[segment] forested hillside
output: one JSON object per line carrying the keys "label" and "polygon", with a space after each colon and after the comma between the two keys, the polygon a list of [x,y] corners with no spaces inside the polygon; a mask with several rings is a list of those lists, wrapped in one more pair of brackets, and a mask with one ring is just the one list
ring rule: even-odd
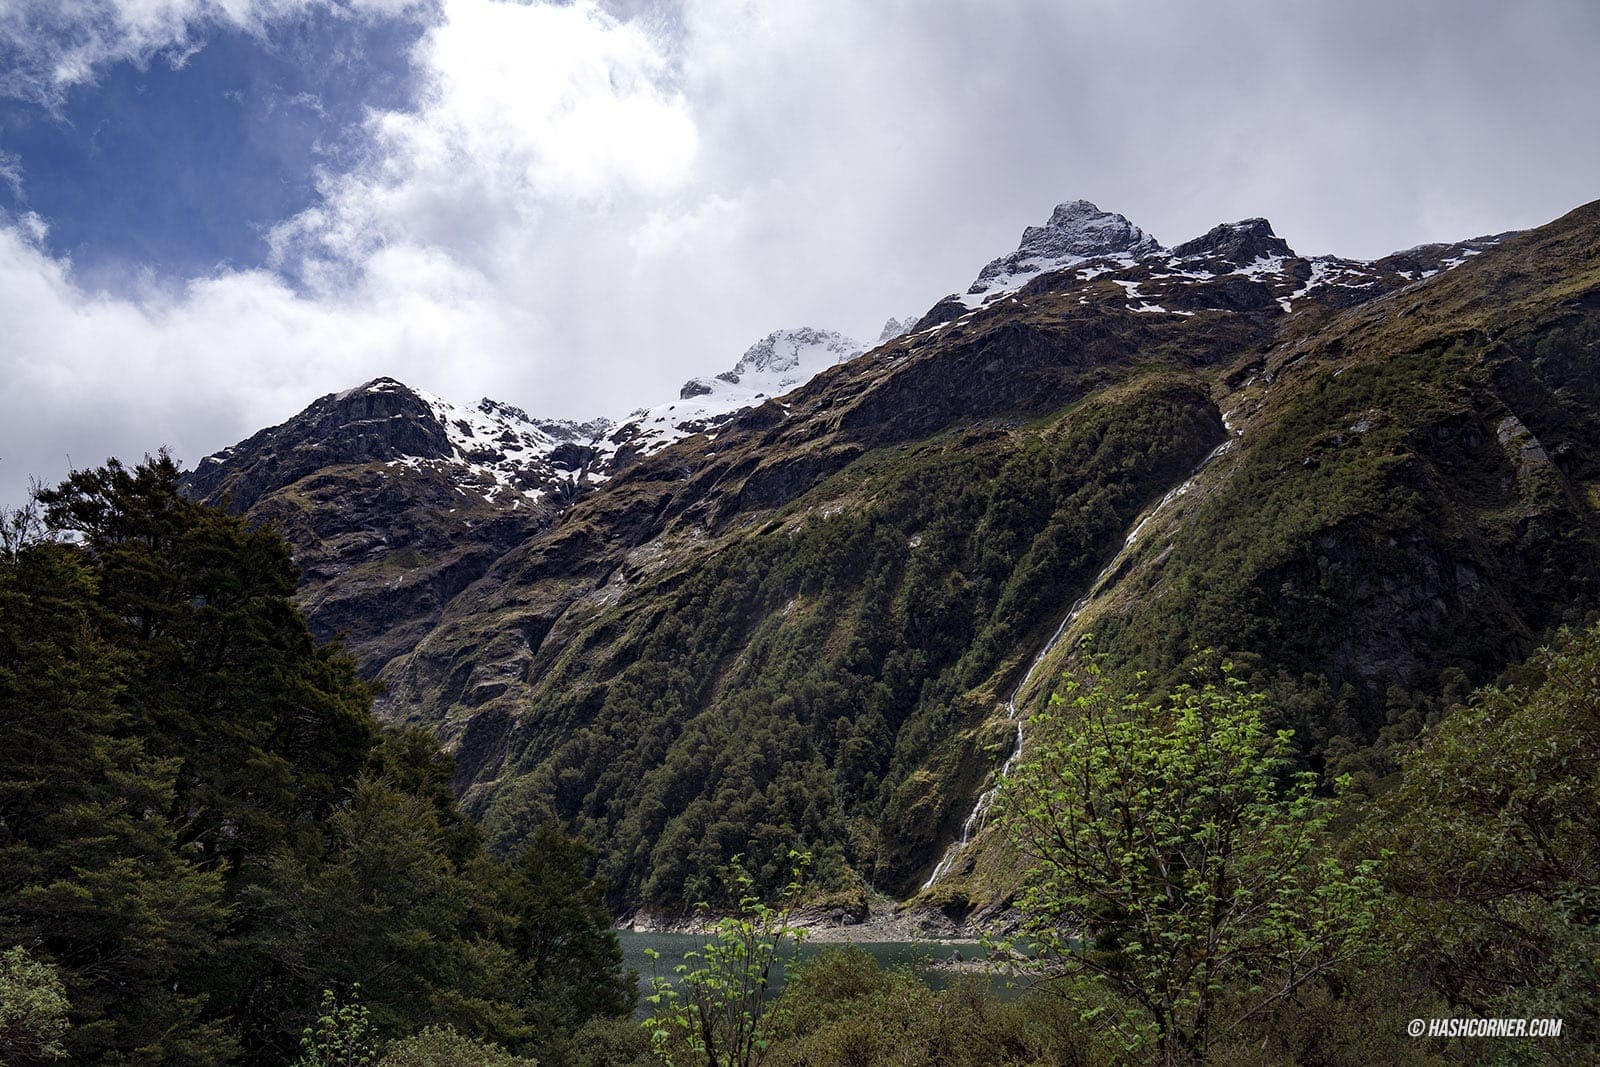
{"label": "forested hillside", "polygon": [[176,465],[163,456],[130,469],[114,462],[40,494],[45,513],[25,512],[9,520],[0,554],[0,940],[8,949],[0,998],[0,1059],[6,1063],[187,1064],[294,1061],[326,992],[364,1005],[374,1037],[399,1038],[433,1024],[512,1048],[557,1049],[586,1022],[628,1012],[633,995],[582,847],[545,831],[503,863],[490,858],[450,792],[451,761],[423,731],[382,728],[370,715],[371,694],[341,650],[314,642],[291,598],[296,576],[282,538],[179,496]]}
{"label": "forested hillside", "polygon": [[[911,331],[794,391],[632,462],[533,517],[505,519],[489,495],[454,513],[424,503],[461,495],[442,467],[420,474],[403,454],[410,393],[397,382],[320,402],[321,432],[344,434],[344,413],[404,408],[328,467],[292,427],[209,475],[237,488],[264,471],[249,519],[193,500],[167,456],[79,472],[6,522],[0,558],[0,1050],[8,1063],[517,1063],[727,1062],[705,1048],[731,1040],[777,1063],[942,1062],[1430,1062],[1468,1052],[1451,1038],[1405,1039],[1406,1020],[1501,1015],[1566,1026],[1562,1053],[1593,1047],[1595,677],[1600,575],[1600,205],[1535,231],[1356,265],[1299,259],[1257,219],[1167,251],[1130,227],[1136,247],[944,302]],[[808,869],[791,902],[849,919],[898,897],[913,922],[994,924],[1026,935],[996,958],[1045,985],[1009,1006],[978,982],[939,992],[852,955],[820,957],[773,1004],[765,979],[785,919],[760,901],[788,885],[797,862]],[[625,1020],[635,994],[610,925],[635,909],[682,918],[700,901],[742,917],[681,1015],[661,989],[647,1028]],[[362,617],[366,665],[314,638],[296,599]],[[273,513],[323,573],[301,583]],[[273,482],[280,444],[306,463]]]}
{"label": "forested hillside", "polygon": [[[1596,448],[1597,213],[1591,205],[1541,229],[1468,248],[1420,250],[1367,265],[1300,260],[1257,219],[1151,258],[1104,260],[1045,273],[983,305],[941,304],[910,333],[732,421],[715,439],[692,438],[630,467],[496,563],[409,653],[382,668],[384,713],[437,730],[457,752],[459,789],[497,848],[509,848],[549,817],[600,842],[614,904],[684,908],[704,892],[703,874],[738,852],[774,854],[781,843],[815,850],[828,887],[861,903],[870,888],[904,896],[922,883],[1015,742],[1004,699],[1076,603],[1082,610],[1023,692],[1021,716],[1040,705],[1079,637],[1092,631],[1116,665],[1175,680],[1201,647],[1233,654],[1298,730],[1300,758],[1320,767],[1326,749],[1367,745],[1391,716],[1489,679],[1563,621],[1580,621],[1597,603]],[[942,899],[958,910],[1006,891],[984,879],[944,885]]]}

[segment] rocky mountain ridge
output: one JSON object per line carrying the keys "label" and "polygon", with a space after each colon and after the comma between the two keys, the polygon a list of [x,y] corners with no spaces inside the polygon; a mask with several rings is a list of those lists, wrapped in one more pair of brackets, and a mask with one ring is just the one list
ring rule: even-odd
{"label": "rocky mountain ridge", "polygon": [[635,412],[620,423],[603,417],[580,421],[535,418],[514,405],[486,398],[469,408],[385,376],[318,399],[291,419],[203,459],[185,478],[186,493],[281,527],[290,539],[303,577],[301,600],[315,629],[325,635],[342,634],[370,676],[434,624],[443,605],[480,577],[494,559],[548,524],[567,506],[606,482],[615,471],[690,434],[711,434],[736,414],[862,351],[865,346],[832,331],[802,328],[776,331],[752,346],[728,372],[686,383],[679,400]]}
{"label": "rocky mountain ridge", "polygon": [[[1329,256],[1299,257],[1263,217],[1221,224],[1202,235],[1168,249],[1120,214],[1104,212],[1087,200],[1059,204],[1043,226],[1026,228],[1016,251],[988,263],[965,293],[944,298],[916,326],[926,329],[1008,297],[1014,299],[1036,279],[1073,270],[1082,282],[1103,276],[1125,276],[1136,283],[1128,287],[1129,297],[1140,297],[1137,281],[1181,283],[1235,276],[1266,282],[1273,297],[1287,313],[1294,310],[1294,303],[1315,295],[1317,303],[1345,305],[1375,296],[1399,283],[1421,280],[1458,265],[1498,243],[1505,235],[1480,237],[1450,244],[1425,245],[1371,261]],[[1144,298],[1129,310],[1156,312],[1164,308]]]}
{"label": "rocky mountain ridge", "polygon": [[[695,876],[731,855],[799,841],[827,850],[829,878],[904,894],[921,885],[1015,746],[1007,692],[1022,714],[1047,696],[1077,637],[1092,630],[1121,661],[1170,677],[1197,645],[1239,654],[1279,696],[1313,749],[1373,736],[1391,690],[1425,691],[1448,662],[1482,677],[1513,658],[1570,607],[1594,600],[1600,392],[1590,352],[1600,334],[1599,210],[1583,209],[1538,231],[1414,249],[1372,262],[1297,256],[1263,219],[1227,224],[1172,249],[1079,201],[1058,211],[1064,236],[1034,233],[976,308],[952,296],[900,334],[796,387],[653,450],[640,449],[560,507],[551,495],[512,511],[541,518],[446,598],[360,651],[385,686],[385,714],[434,728],[456,749],[459,788],[494,840],[509,844],[547,818],[599,840],[618,903],[674,908],[693,898]],[[316,524],[348,503],[307,492],[346,463],[257,498],[254,514]],[[929,892],[954,901],[1002,891],[978,841]],[[427,468],[353,464],[375,495]],[[349,602],[389,611],[373,587],[342,580]],[[400,556],[381,511],[361,519],[390,538],[371,563]],[[1038,672],[1022,674],[1056,631],[1066,631]],[[307,608],[318,617],[318,575],[308,570]],[[218,464],[249,470],[238,451]]]}

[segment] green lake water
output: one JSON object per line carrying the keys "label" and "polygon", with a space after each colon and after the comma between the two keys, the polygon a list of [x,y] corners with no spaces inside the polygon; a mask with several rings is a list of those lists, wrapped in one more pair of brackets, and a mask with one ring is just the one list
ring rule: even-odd
{"label": "green lake water", "polygon": [[[849,943],[871,955],[884,968],[909,967],[933,989],[944,989],[962,972],[930,965],[938,961],[949,961],[957,951],[964,960],[982,959],[987,951],[981,944],[969,943],[860,941]],[[673,933],[654,933],[618,930],[618,938],[624,955],[624,966],[639,973],[640,1004],[635,1013],[641,1019],[649,1015],[650,1005],[642,999],[649,993],[652,962],[645,953],[651,948],[660,954],[653,972],[672,979],[674,967],[683,962],[683,953],[698,950],[708,942],[709,935]],[[1002,976],[992,976],[990,982],[997,995],[1008,999],[1019,994],[1019,980]],[[827,949],[846,947],[839,942],[808,942],[799,948],[799,959],[804,961]],[[773,983],[774,995],[783,985],[784,975],[779,972]],[[784,958],[793,958],[793,946],[785,946]]]}

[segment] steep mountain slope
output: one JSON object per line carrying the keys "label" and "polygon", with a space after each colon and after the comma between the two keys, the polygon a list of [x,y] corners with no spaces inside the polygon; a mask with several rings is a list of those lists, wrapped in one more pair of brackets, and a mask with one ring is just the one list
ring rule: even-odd
{"label": "steep mountain slope", "polygon": [[679,401],[636,412],[619,425],[604,417],[582,422],[534,419],[521,409],[486,398],[468,409],[386,377],[319,399],[293,418],[203,460],[185,479],[185,492],[259,521],[276,523],[291,541],[302,574],[301,605],[319,635],[341,634],[369,677],[410,648],[437,622],[442,606],[485,572],[491,563],[627,464],[688,435],[713,434],[738,411],[773,396],[862,351],[864,346],[834,332],[802,328],[774,332],[750,348],[733,368],[712,379],[693,379]]}
{"label": "steep mountain slope", "polygon": [[[1145,515],[1085,595],[1022,696],[1040,700],[1086,634],[1112,663],[1175,679],[1197,648],[1220,648],[1248,662],[1308,754],[1319,757],[1371,739],[1390,714],[1460,678],[1480,681],[1527,654],[1557,622],[1582,623],[1600,604],[1600,211],[1592,204],[1473,261],[1452,253],[1460,269],[1330,316],[1285,322],[1277,345],[1233,363],[1218,380],[1234,438],[1216,459]],[[955,851],[941,896],[982,895],[1003,855],[980,847]]]}
{"label": "steep mountain slope", "polygon": [[584,488],[587,469],[596,457],[592,439],[609,427],[604,424],[537,423],[519,410],[487,400],[466,410],[382,377],[357,388],[322,397],[298,415],[200,463],[185,479],[185,491],[199,499],[227,505],[253,520],[276,523],[290,540],[302,575],[299,601],[319,634],[342,633],[368,675],[414,644],[437,620],[440,610],[507,550],[527,538]]}
{"label": "steep mountain slope", "polygon": [[[1326,544],[1353,492],[1289,443],[1324,438],[1318,421],[1344,412],[1289,382],[1333,380],[1343,364],[1315,354],[1361,349],[1397,374],[1427,340],[1412,302],[1422,301],[1441,336],[1473,322],[1548,318],[1550,291],[1587,284],[1584,258],[1540,259],[1525,243],[1592,229],[1580,215],[1498,250],[1494,239],[1408,252],[1373,263],[1297,257],[1260,219],[1229,225],[1168,251],[1141,234],[1125,249],[1055,244],[1062,264],[975,308],[944,301],[908,334],[728,422],[714,442],[688,440],[635,464],[495,566],[412,653],[385,670],[389,714],[426,720],[455,742],[467,800],[498,838],[514,841],[535,821],[554,815],[603,843],[618,898],[674,906],[695,897],[698,875],[736,851],[771,852],[795,839],[823,843],[838,886],[857,876],[897,893],[919,885],[1014,739],[1001,699],[1075,601],[1095,591],[1078,629],[1104,619],[1107,643],[1128,634],[1126,660],[1173,670],[1197,642],[1251,655],[1265,679],[1293,678],[1296,694],[1334,692],[1321,733],[1371,731],[1390,685],[1427,686],[1461,649],[1443,635],[1509,633],[1469,651],[1468,672],[1491,671],[1574,603],[1592,602],[1593,514],[1570,479],[1526,507],[1534,529],[1563,536],[1472,556],[1478,596],[1439,599],[1418,553],[1384,561],[1384,538],[1425,526],[1457,531],[1429,549],[1452,575],[1457,555],[1495,533],[1467,486],[1503,478],[1496,450],[1453,456],[1445,490],[1424,511],[1375,474],[1359,498],[1374,522],[1339,543],[1347,586],[1315,613],[1284,593],[1282,576],[1243,558],[1223,582],[1173,568],[1174,588],[1161,585],[1159,530],[1189,530],[1197,545],[1243,540],[1291,553]],[[1223,413],[1250,432],[1134,541],[1153,580],[1113,636],[1109,605],[1126,580],[1117,559],[1129,532],[1226,440]],[[1265,487],[1245,483],[1211,527],[1182,521],[1246,460],[1263,465],[1273,501],[1303,500],[1317,521],[1289,530],[1259,511]],[[1383,408],[1396,441],[1434,434],[1433,410],[1397,381],[1372,384],[1360,409]],[[1524,304],[1438,272],[1471,260],[1476,274],[1523,259],[1540,264]],[[1527,424],[1583,418],[1581,383],[1535,378]],[[1434,386],[1449,396],[1475,388],[1479,365],[1442,363]],[[1577,434],[1562,444],[1589,464],[1595,441]],[[1569,575],[1563,591],[1529,581],[1532,573]],[[1374,469],[1408,471],[1414,464],[1396,453]],[[1046,695],[1053,662],[1024,697]],[[1370,321],[1404,324],[1370,340]]]}
{"label": "steep mountain slope", "polygon": [[[924,883],[1017,742],[1017,722],[1049,692],[1078,636],[1092,631],[1112,661],[1173,676],[1198,646],[1235,653],[1270,688],[1314,758],[1337,737],[1370,738],[1395,690],[1430,691],[1448,667],[1480,679],[1523,652],[1551,625],[1600,601],[1596,341],[1600,334],[1600,208],[1584,208],[1536,232],[1410,250],[1373,262],[1299,256],[1260,218],[1225,225],[1169,249],[1122,217],[1071,202],[905,332],[781,395],[676,434],[615,431],[575,468],[571,495],[541,494],[505,551],[477,554],[469,585],[373,643],[387,716],[432,726],[456,749],[459,787],[496,842],[508,845],[551,817],[597,841],[616,902],[677,908],[707,892],[705,874],[740,851],[762,863],[796,843],[816,849],[825,881],[857,901],[863,883],[904,895]],[[299,505],[309,473],[256,499],[256,515],[285,507],[302,554],[337,493]],[[953,899],[986,891],[981,839],[942,868],[935,895]],[[429,466],[355,464],[375,497]],[[366,521],[368,566],[383,566],[394,542],[376,505]],[[723,403],[716,381],[694,380],[679,403]],[[822,341],[816,363],[844,354]]]}

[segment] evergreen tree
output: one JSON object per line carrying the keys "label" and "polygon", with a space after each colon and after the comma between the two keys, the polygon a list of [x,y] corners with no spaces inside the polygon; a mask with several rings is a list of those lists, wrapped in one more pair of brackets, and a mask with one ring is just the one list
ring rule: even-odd
{"label": "evergreen tree", "polygon": [[43,541],[0,553],[0,895],[0,939],[35,947],[60,964],[65,978],[74,1026],[64,1040],[72,1057],[89,1062],[213,1062],[228,1055],[233,1045],[215,1026],[202,1021],[208,1004],[199,974],[211,957],[226,915],[220,877],[197,866],[165,817],[173,806],[175,762],[151,757],[123,709],[129,658],[98,636],[98,578],[75,547]]}
{"label": "evergreen tree", "polygon": [[124,653],[126,682],[120,701],[155,757],[177,760],[171,821],[181,841],[233,879],[299,829],[328,813],[363,767],[375,737],[368,694],[351,661],[332,646],[318,647],[291,599],[297,579],[286,542],[270,529],[254,528],[220,510],[193,503],[178,492],[180,471],[164,453],[129,471],[114,459],[97,470],[76,471],[58,488],[38,494],[50,527],[79,536],[94,571],[101,632]]}
{"label": "evergreen tree", "polygon": [[539,828],[499,879],[500,907],[508,921],[508,941],[517,957],[523,961],[521,998],[534,1016],[534,1025],[545,1035],[574,1032],[592,1017],[625,1015],[633,1009],[636,977],[622,969],[622,953],[603,902],[603,884],[585,873],[594,853],[589,847],[547,826]]}
{"label": "evergreen tree", "polygon": [[630,1004],[597,886],[582,872],[586,854],[555,835],[543,840],[541,860],[509,871],[494,861],[450,794],[450,758],[421,730],[382,732],[370,714],[370,691],[338,648],[317,645],[292,601],[296,576],[282,538],[181,496],[177,467],[164,454],[129,470],[114,460],[37,496],[44,509],[0,524],[0,944],[21,945],[58,966],[73,1024],[60,1041],[82,1063],[290,1063],[323,989],[348,994],[359,984],[375,1038],[398,1038],[434,1023],[455,1026],[466,1038],[518,1046],[569,1032],[594,1015],[625,1013]]}

